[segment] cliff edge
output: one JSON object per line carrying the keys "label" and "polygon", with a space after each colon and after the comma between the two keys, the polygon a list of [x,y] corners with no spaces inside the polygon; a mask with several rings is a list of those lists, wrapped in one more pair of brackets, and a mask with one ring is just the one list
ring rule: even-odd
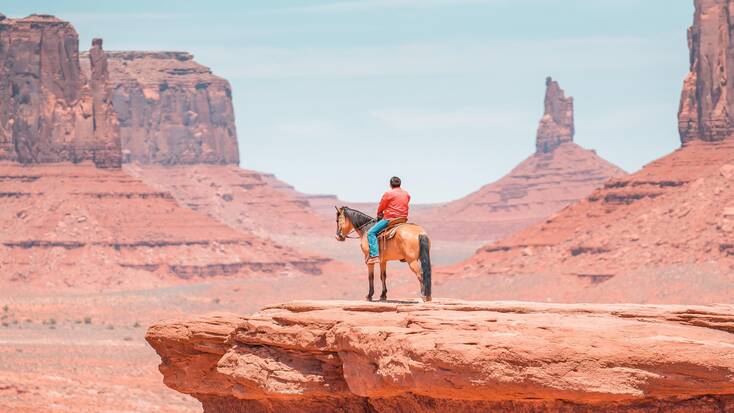
{"label": "cliff edge", "polygon": [[653,410],[668,411],[728,412],[734,410],[734,306],[557,305],[513,302],[472,302],[440,300],[432,304],[403,301],[376,303],[337,301],[302,301],[268,307],[249,317],[221,314],[163,323],[149,328],[146,338],[162,358],[160,368],[167,386],[201,400],[205,412],[315,412],[320,411],[387,412],[476,411],[483,408],[501,412],[590,412],[602,409],[624,412]]}

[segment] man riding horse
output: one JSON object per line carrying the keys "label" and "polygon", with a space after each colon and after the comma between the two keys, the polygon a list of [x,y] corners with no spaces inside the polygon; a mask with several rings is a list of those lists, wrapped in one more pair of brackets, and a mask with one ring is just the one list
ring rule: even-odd
{"label": "man riding horse", "polygon": [[378,207],[377,214],[378,222],[370,228],[367,234],[369,246],[369,257],[366,264],[376,264],[380,263],[379,252],[379,248],[377,236],[380,232],[389,226],[391,222],[398,221],[407,222],[409,210],[409,202],[411,198],[410,194],[401,187],[401,179],[395,176],[390,179],[390,190],[384,193]]}
{"label": "man riding horse", "polygon": [[[336,239],[342,242],[347,240],[352,233],[356,233],[367,264],[369,287],[367,299],[371,301],[374,293],[374,276],[375,266],[379,264],[382,287],[380,298],[383,301],[387,299],[387,262],[392,261],[401,261],[407,263],[419,282],[421,294],[424,301],[431,301],[431,279],[430,240],[424,229],[418,225],[407,223],[410,195],[401,188],[401,179],[393,176],[390,181],[391,189],[384,194],[378,208],[378,219],[346,206],[336,207]],[[381,248],[378,244],[378,234],[387,228]]]}

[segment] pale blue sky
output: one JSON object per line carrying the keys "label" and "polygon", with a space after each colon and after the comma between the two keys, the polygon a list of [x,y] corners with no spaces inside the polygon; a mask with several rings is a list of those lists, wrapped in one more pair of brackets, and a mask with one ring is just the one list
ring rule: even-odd
{"label": "pale blue sky", "polygon": [[92,37],[103,37],[107,50],[185,50],[232,83],[243,167],[271,172],[305,192],[337,194],[344,199],[356,201],[377,200],[391,175],[400,175],[417,203],[457,199],[502,176],[533,151],[535,132],[541,115],[545,76],[552,75],[576,101],[577,142],[631,172],[680,145],[675,122],[679,95],[688,60],[685,31],[692,20],[692,0],[424,0],[204,1],[0,0],[0,12],[12,17],[49,12],[72,22],[80,34],[82,48],[87,48]]}

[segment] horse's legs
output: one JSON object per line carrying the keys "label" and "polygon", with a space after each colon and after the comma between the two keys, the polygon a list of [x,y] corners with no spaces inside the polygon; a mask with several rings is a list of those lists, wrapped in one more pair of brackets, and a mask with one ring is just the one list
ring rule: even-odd
{"label": "horse's legs", "polygon": [[386,281],[387,273],[386,275],[387,262],[381,262],[380,269],[381,269],[381,273],[382,291],[380,298],[381,301],[386,301],[387,299],[387,292]]}
{"label": "horse's legs", "polygon": [[370,264],[369,263],[368,268],[369,290],[366,299],[371,302],[374,294],[374,264]]}
{"label": "horse's legs", "polygon": [[417,260],[411,261],[408,263],[411,270],[414,272],[421,287],[421,297],[424,298],[425,296],[424,286],[423,282],[422,269],[420,261],[416,259]]}

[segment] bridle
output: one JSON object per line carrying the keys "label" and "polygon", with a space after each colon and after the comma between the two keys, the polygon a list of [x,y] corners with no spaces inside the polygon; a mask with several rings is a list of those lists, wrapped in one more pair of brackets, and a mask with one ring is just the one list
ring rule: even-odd
{"label": "bridle", "polygon": [[344,219],[347,219],[343,211],[337,208],[338,213],[337,214],[337,236],[340,240],[353,239],[361,239],[361,235],[351,236],[355,233],[360,234],[363,228],[372,223],[371,220],[357,228],[353,227],[351,231],[347,234],[343,234],[341,230],[341,226],[339,220],[340,216],[344,216]]}

